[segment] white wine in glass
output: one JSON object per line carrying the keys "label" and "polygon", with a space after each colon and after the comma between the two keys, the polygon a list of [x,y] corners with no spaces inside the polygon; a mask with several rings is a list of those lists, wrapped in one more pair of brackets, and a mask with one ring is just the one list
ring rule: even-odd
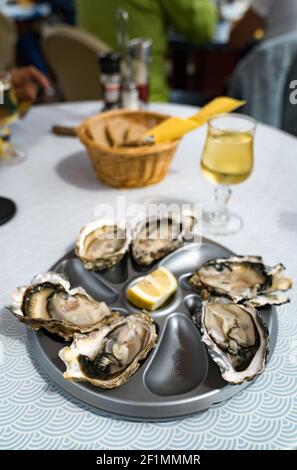
{"label": "white wine in glass", "polygon": [[207,137],[201,160],[201,170],[204,176],[216,185],[215,191],[216,207],[214,210],[204,212],[204,227],[208,232],[218,235],[226,235],[238,232],[242,226],[242,219],[237,215],[230,213],[226,207],[231,195],[230,185],[241,183],[249,177],[253,170],[254,152],[254,136],[256,125],[255,121],[251,118],[240,114],[230,114],[228,115],[221,115],[213,118],[209,121]]}
{"label": "white wine in glass", "polygon": [[17,100],[13,89],[10,82],[6,80],[1,80],[1,76],[0,78],[2,85],[2,89],[3,97],[1,102],[0,100],[0,120],[1,126],[8,125],[19,117]]}
{"label": "white wine in glass", "polygon": [[11,83],[9,74],[5,75],[0,75],[0,163],[5,164],[16,164],[21,162],[25,159],[26,155],[25,151],[17,147],[12,144],[9,131],[8,126],[19,118],[19,105],[12,86]]}
{"label": "white wine in glass", "polygon": [[[8,126],[19,118],[19,105],[12,86],[9,74],[0,74],[0,165],[12,164],[16,164],[21,162],[25,159],[26,155],[25,151],[13,145],[10,138],[10,132],[7,126]],[[16,204],[11,200],[0,196],[0,225],[7,223],[16,214]]]}

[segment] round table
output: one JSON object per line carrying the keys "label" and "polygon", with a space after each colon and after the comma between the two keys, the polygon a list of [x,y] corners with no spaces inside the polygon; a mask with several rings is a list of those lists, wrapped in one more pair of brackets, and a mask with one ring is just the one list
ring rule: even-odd
{"label": "round table", "polygon": [[[296,290],[291,292],[291,303],[278,308],[279,335],[275,351],[264,374],[249,387],[228,401],[187,419],[162,423],[136,423],[104,417],[97,411],[69,396],[59,388],[40,370],[30,352],[25,328],[4,307],[9,304],[11,292],[15,287],[29,282],[34,275],[44,272],[72,246],[81,226],[93,219],[96,206],[100,203],[116,204],[117,196],[125,196],[127,204],[148,197],[176,197],[202,203],[211,200],[213,188],[200,174],[198,163],[205,136],[205,127],[193,132],[184,138],[178,150],[167,178],[160,185],[134,190],[116,190],[105,186],[97,181],[84,149],[77,139],[53,136],[50,131],[52,125],[76,123],[100,109],[100,103],[78,103],[41,106],[34,108],[25,119],[17,123],[13,129],[15,141],[27,148],[29,156],[26,162],[17,167],[0,167],[0,195],[14,199],[18,206],[18,213],[12,221],[0,228],[1,290],[0,303],[0,447],[8,449],[161,449],[291,449],[297,446],[297,337]],[[265,125],[258,125],[255,144],[255,169],[249,180],[235,188],[231,207],[242,215],[245,223],[243,231],[233,236],[214,239],[237,253],[262,255],[268,264],[284,263],[291,278],[297,271],[297,211],[296,188],[297,164],[297,139]],[[152,105],[155,110],[183,117],[193,114],[193,107],[165,105]]]}

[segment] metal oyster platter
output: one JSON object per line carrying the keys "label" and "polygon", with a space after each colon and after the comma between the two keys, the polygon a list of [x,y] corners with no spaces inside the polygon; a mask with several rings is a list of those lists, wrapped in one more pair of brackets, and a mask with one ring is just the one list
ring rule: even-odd
{"label": "metal oyster platter", "polygon": [[[158,340],[156,348],[152,350],[139,369],[123,386],[110,390],[103,390],[90,384],[66,381],[63,377],[65,367],[57,353],[65,343],[61,338],[50,334],[43,330],[28,332],[34,356],[45,372],[64,390],[79,400],[100,410],[105,414],[135,420],[167,420],[180,418],[207,409],[212,405],[228,399],[248,386],[250,382],[239,385],[231,385],[224,381],[218,367],[209,356],[198,329],[192,320],[192,315],[200,308],[200,297],[188,281],[190,275],[208,260],[219,257],[231,256],[231,251],[207,239],[203,239],[202,244],[191,243],[185,245],[153,265],[144,268],[137,265],[128,253],[118,265],[101,272],[87,271],[72,250],[51,268],[67,276],[73,287],[82,286],[96,300],[105,301],[111,309],[117,310],[124,315],[140,312],[127,298],[127,289],[138,279],[159,266],[166,266],[178,279],[178,290],[163,306],[151,314],[158,330]],[[275,307],[262,308],[259,313],[269,329],[271,356],[275,346],[278,328]]]}

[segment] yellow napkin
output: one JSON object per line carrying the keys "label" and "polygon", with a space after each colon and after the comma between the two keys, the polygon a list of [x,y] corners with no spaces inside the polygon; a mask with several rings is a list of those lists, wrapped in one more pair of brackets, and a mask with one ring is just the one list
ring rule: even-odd
{"label": "yellow napkin", "polygon": [[154,139],[154,143],[168,142],[173,141],[178,139],[185,134],[197,128],[198,126],[197,122],[189,119],[185,119],[177,117],[172,117],[163,122],[155,127],[144,134],[144,137],[148,136],[152,136]]}
{"label": "yellow napkin", "polygon": [[179,139],[187,133],[203,125],[213,116],[224,113],[228,113],[240,107],[245,104],[245,101],[241,101],[226,97],[220,97],[213,100],[202,108],[199,112],[187,119],[177,117],[173,117],[168,119],[152,129],[149,130],[143,137],[152,136],[155,143],[160,143],[167,142]]}

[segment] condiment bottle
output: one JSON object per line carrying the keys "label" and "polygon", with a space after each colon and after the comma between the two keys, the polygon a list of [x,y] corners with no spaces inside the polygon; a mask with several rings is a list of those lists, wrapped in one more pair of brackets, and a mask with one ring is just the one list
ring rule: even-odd
{"label": "condiment bottle", "polygon": [[122,107],[126,109],[135,110],[139,109],[139,105],[138,90],[136,85],[134,81],[130,80],[126,80],[123,85],[122,96]]}
{"label": "condiment bottle", "polygon": [[104,106],[103,110],[107,110],[119,108],[121,104],[121,58],[120,54],[116,52],[110,53],[104,53],[99,56],[99,60],[101,71],[101,82],[103,98],[104,102]]}
{"label": "condiment bottle", "polygon": [[143,107],[148,103],[149,99],[150,66],[151,64],[151,53],[152,43],[151,39],[136,38],[132,39],[128,42],[128,58],[131,64],[132,71],[132,75],[138,89],[139,95],[139,100]]}

